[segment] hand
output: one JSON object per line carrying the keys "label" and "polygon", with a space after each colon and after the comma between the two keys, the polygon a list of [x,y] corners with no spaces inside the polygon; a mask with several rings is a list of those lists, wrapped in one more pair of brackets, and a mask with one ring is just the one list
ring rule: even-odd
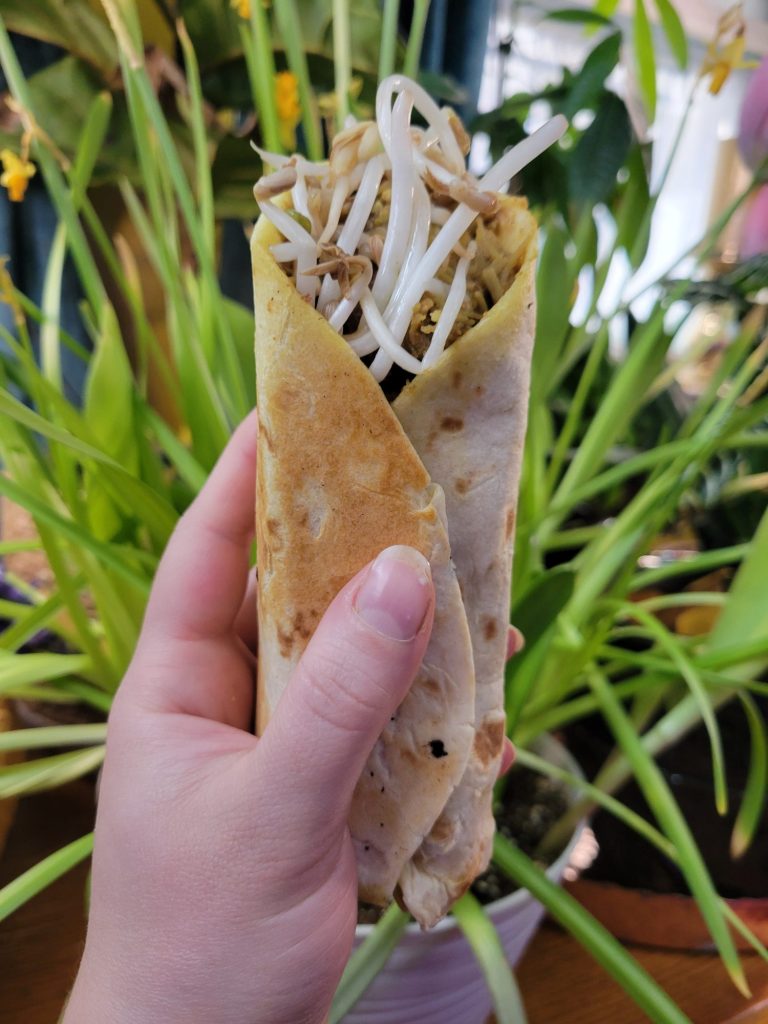
{"label": "hand", "polygon": [[[262,738],[251,735],[255,672],[255,581],[247,572],[254,517],[256,419],[252,415],[241,425],[196,501],[180,521],[159,567],[136,652],[114,702],[99,797],[90,917],[84,957],[64,1018],[65,1024],[318,1024],[323,1021],[350,952],[357,912],[355,857],[346,823],[354,785],[381,730],[408,690],[427,645],[435,600],[427,561],[411,548],[388,549],[344,587],[324,616]],[[511,634],[510,648],[519,649],[518,634]]]}

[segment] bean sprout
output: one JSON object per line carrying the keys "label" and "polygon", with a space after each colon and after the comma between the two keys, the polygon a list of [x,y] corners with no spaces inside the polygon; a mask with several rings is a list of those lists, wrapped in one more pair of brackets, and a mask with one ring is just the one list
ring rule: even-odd
{"label": "bean sprout", "polygon": [[[254,147],[272,172],[261,179],[254,190],[261,209],[283,238],[270,248],[276,261],[292,271],[299,293],[325,316],[360,358],[371,357],[369,370],[381,382],[395,365],[413,375],[433,367],[455,335],[482,315],[491,300],[466,284],[474,266],[473,282],[494,281],[494,301],[509,285],[509,278],[497,262],[489,231],[471,227],[479,216],[491,226],[499,204],[498,198],[515,175],[561,137],[568,124],[560,115],[510,150],[479,180],[468,173],[465,162],[470,140],[456,114],[449,108],[440,108],[418,84],[399,74],[384,79],[376,94],[376,122],[349,122],[333,142],[329,163],[317,163],[300,156],[287,157]],[[283,192],[290,198],[293,213],[272,199]],[[414,108],[425,120],[426,128],[410,124]],[[480,250],[486,252],[479,264],[472,261]]]}

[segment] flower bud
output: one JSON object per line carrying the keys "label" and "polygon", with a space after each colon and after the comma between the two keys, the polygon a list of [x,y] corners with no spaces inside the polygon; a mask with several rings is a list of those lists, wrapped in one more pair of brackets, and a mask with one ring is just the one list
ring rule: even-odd
{"label": "flower bud", "polygon": [[768,156],[768,57],[765,57],[759,67],[752,76],[742,105],[739,136],[739,147],[743,158],[749,167],[755,170]]}
{"label": "flower bud", "polygon": [[762,185],[749,202],[742,225],[739,249],[740,259],[745,260],[768,252],[768,185]]}

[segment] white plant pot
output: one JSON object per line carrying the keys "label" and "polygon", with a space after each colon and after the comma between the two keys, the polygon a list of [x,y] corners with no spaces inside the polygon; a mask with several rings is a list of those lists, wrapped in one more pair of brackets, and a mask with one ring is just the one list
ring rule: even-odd
{"label": "white plant pot", "polygon": [[[428,932],[423,933],[415,923],[409,925],[385,966],[355,1006],[343,1019],[343,1024],[484,1024],[493,1008],[487,986],[473,953],[453,917],[449,916]],[[497,928],[511,967],[518,963],[544,915],[544,907],[525,890],[519,890],[485,908]],[[539,755],[581,777],[581,771],[566,749],[553,738],[545,737],[536,745]],[[584,826],[583,821],[576,829],[568,845],[546,872],[550,880],[559,883]],[[356,931],[355,948],[360,945],[373,928],[369,925],[359,925]]]}

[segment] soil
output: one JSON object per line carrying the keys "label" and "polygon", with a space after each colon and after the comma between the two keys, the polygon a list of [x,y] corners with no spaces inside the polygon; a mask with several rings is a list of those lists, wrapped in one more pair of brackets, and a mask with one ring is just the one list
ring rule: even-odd
{"label": "soil", "polygon": [[[717,713],[724,748],[729,792],[729,811],[722,818],[715,809],[709,740],[703,727],[693,731],[679,743],[658,758],[658,763],[702,853],[719,893],[726,898],[765,897],[768,874],[768,814],[764,814],[752,846],[736,861],[730,855],[730,841],[736,815],[742,800],[749,763],[750,743],[743,712],[737,701]],[[656,892],[688,894],[689,890],[679,869],[658,851],[638,837],[635,832],[605,812],[599,812],[591,823],[601,852],[583,877]],[[609,736],[601,720],[589,719],[568,730],[568,746],[590,779],[594,776],[612,748]],[[616,794],[617,798],[652,822],[654,817],[637,786],[631,783]],[[768,699],[757,695],[756,700],[763,715],[768,714]]]}
{"label": "soil", "polygon": [[[551,826],[561,817],[569,805],[563,785],[522,766],[514,766],[507,777],[501,804],[496,813],[497,828],[501,834],[512,841],[525,853],[547,867],[536,855],[539,844]],[[504,874],[492,866],[474,882],[471,891],[482,904],[488,904],[514,892],[519,887]],[[375,924],[383,914],[383,909],[367,904],[360,904],[358,918],[359,924]]]}

